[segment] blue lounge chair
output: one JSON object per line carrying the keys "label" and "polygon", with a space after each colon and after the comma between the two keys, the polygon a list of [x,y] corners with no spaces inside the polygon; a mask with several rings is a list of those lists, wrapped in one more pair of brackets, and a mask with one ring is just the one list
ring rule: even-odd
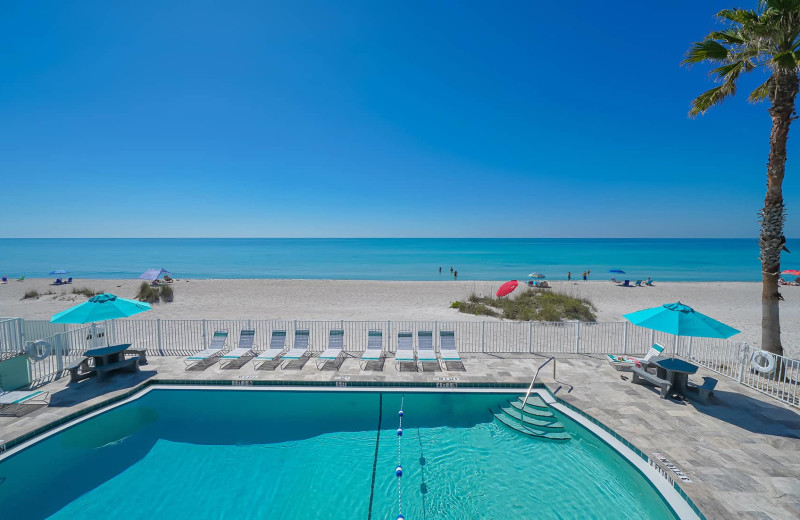
{"label": "blue lounge chair", "polygon": [[43,391],[11,391],[5,392],[0,387],[0,415],[11,415],[18,416],[23,414],[21,412],[27,408],[31,411],[37,407],[41,406],[45,406],[49,404],[49,392]]}
{"label": "blue lounge chair", "polygon": [[69,277],[67,281],[63,283],[68,284],[72,284],[73,279],[71,278],[73,277]]}
{"label": "blue lounge chair", "polygon": [[636,287],[642,287],[642,280],[637,280],[634,285]]}
{"label": "blue lounge chair", "polygon": [[186,365],[186,370],[195,366],[201,366],[205,368],[213,364],[222,355],[225,344],[227,340],[228,334],[228,330],[217,330],[214,333],[208,348],[196,354],[187,357],[184,361]]}
{"label": "blue lounge chair", "polygon": [[621,284],[618,284],[619,287],[631,287],[630,282],[629,280],[623,280],[625,281]]}
{"label": "blue lounge chair", "polygon": [[385,355],[383,350],[382,339],[382,330],[370,330],[368,333],[368,342],[367,347],[361,358],[361,368],[364,369],[369,361],[381,361]]}
{"label": "blue lounge chair", "polygon": [[238,347],[222,356],[220,363],[220,368],[225,368],[235,364],[237,368],[241,367],[243,359],[246,364],[247,360],[255,355],[254,350],[254,340],[255,330],[250,329],[246,329],[240,331],[240,337]]}
{"label": "blue lounge chair", "polygon": [[257,356],[254,360],[253,366],[256,370],[271,364],[273,369],[277,366],[271,363],[279,362],[282,354],[285,348],[286,332],[285,330],[273,330],[271,336],[270,344],[268,349]]}
{"label": "blue lounge chair", "polygon": [[398,333],[398,342],[397,349],[395,353],[395,362],[399,372],[403,363],[413,363],[416,371],[417,369],[416,354],[414,350],[413,341],[413,333],[403,331]]}
{"label": "blue lounge chair", "polygon": [[459,363],[463,370],[463,362],[457,350],[455,342],[454,331],[440,331],[440,352],[441,358],[447,368],[447,362]]}
{"label": "blue lounge chair", "polygon": [[654,286],[653,284],[653,280],[649,280],[645,282],[644,285],[649,286]]}
{"label": "blue lounge chair", "polygon": [[309,355],[309,330],[307,329],[295,331],[294,345],[292,349],[281,357],[282,361],[287,361],[280,367],[283,369],[292,361],[301,359]]}
{"label": "blue lounge chair", "polygon": [[424,369],[424,363],[436,363],[438,369],[439,367],[439,361],[434,348],[433,341],[432,331],[418,331],[418,347],[417,354],[418,362],[422,364]]}
{"label": "blue lounge chair", "polygon": [[0,279],[0,283],[4,284],[8,283],[8,281],[7,276],[2,276],[2,279]]}
{"label": "blue lounge chair", "polygon": [[343,340],[344,336],[344,331],[340,329],[335,329],[330,331],[329,336],[328,347],[317,357],[317,369],[321,368],[329,361],[335,361],[341,358],[341,362],[336,367],[337,371],[344,361],[346,354],[344,351],[344,344]]}

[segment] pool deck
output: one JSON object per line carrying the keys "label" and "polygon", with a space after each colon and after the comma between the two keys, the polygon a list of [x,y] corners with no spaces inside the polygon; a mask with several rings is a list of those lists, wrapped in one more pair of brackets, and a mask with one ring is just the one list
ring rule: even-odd
{"label": "pool deck", "polygon": [[[599,355],[557,356],[556,381],[550,364],[543,369],[539,378],[556,395],[611,428],[650,457],[659,452],[692,481],[678,483],[708,519],[800,519],[800,417],[798,411],[755,391],[701,368],[691,379],[698,381],[704,375],[719,379],[711,404],[659,399],[657,391],[651,387],[630,384],[630,373],[618,372]],[[99,384],[94,378],[68,386],[69,377],[64,377],[39,388],[51,392],[51,404],[21,417],[0,417],[0,439],[11,440],[75,412],[126,392],[146,381],[188,380],[193,381],[250,380],[306,382],[310,381],[462,384],[466,382],[510,384],[529,383],[535,369],[545,358],[540,356],[475,354],[464,357],[464,370],[397,371],[392,360],[387,359],[382,369],[362,371],[357,359],[347,359],[337,371],[329,367],[317,371],[314,358],[284,369],[253,371],[251,362],[238,369],[220,369],[218,362],[204,370],[184,370],[183,358],[151,356],[139,374],[118,373]]]}

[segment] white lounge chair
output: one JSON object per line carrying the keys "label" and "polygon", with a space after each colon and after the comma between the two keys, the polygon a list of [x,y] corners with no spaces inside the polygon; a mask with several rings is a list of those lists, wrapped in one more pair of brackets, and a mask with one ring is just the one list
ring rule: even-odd
{"label": "white lounge chair", "polygon": [[207,367],[214,363],[222,354],[228,335],[228,330],[217,330],[214,333],[208,348],[200,352],[187,357],[184,361],[186,365],[186,370],[195,366],[200,366]]}
{"label": "white lounge chair", "polygon": [[457,350],[455,342],[454,331],[440,331],[440,352],[441,358],[447,368],[447,362],[459,363],[463,369],[463,362]]}
{"label": "white lounge chair", "polygon": [[29,390],[19,391],[11,391],[5,392],[0,387],[0,415],[13,415],[15,416],[22,415],[21,412],[27,408],[31,411],[39,406],[45,406],[49,404],[49,392],[45,391],[33,391]]}
{"label": "white lounge chair", "polygon": [[439,367],[439,361],[435,351],[435,348],[433,344],[433,338],[432,331],[418,331],[418,339],[417,358],[419,363],[422,364],[424,370],[424,363],[436,363],[437,367]]}
{"label": "white lounge chair", "polygon": [[329,336],[329,340],[327,348],[317,357],[317,369],[319,369],[329,361],[333,360],[334,362],[341,357],[341,362],[336,366],[337,370],[343,361],[346,355],[344,351],[344,344],[343,340],[344,336],[344,331],[340,329],[335,329],[330,331]]}
{"label": "white lounge chair", "polygon": [[365,369],[366,365],[369,361],[380,361],[385,356],[382,343],[382,330],[368,330],[368,342],[367,347],[361,358],[362,370]]}
{"label": "white lounge chair", "polygon": [[237,368],[241,367],[243,357],[246,363],[248,358],[254,356],[254,340],[255,330],[249,329],[245,330],[241,330],[238,347],[222,356],[220,362],[220,368],[230,367],[233,364],[237,364]]}
{"label": "white lounge chair", "polygon": [[[271,336],[269,349],[258,355],[254,360],[253,366],[256,370],[268,364],[270,364],[280,360],[281,355],[285,348],[286,332],[285,330],[273,330]],[[275,368],[274,364],[271,368]]]}
{"label": "white lounge chair", "polygon": [[397,349],[395,353],[395,362],[399,372],[403,362],[412,363],[417,370],[416,355],[413,344],[413,332],[398,332],[398,342]]}
{"label": "white lounge chair", "polygon": [[283,370],[291,361],[298,360],[310,355],[309,348],[309,330],[305,329],[295,331],[294,345],[292,349],[281,357],[282,361],[287,361],[281,367]]}

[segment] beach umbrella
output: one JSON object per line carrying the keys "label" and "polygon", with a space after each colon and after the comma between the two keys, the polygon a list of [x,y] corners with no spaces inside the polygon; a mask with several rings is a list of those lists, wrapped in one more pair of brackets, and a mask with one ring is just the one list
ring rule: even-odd
{"label": "beach umbrella", "polygon": [[509,294],[515,290],[518,285],[518,280],[512,280],[505,283],[500,286],[496,293],[497,297],[505,296]]}
{"label": "beach umbrella", "polygon": [[642,327],[672,334],[677,336],[719,338],[725,339],[736,334],[740,331],[694,310],[690,307],[679,302],[676,302],[623,315],[629,322]]}
{"label": "beach umbrella", "polygon": [[545,278],[545,275],[541,273],[537,272],[533,272],[528,275],[530,278],[536,278],[541,279]]}
{"label": "beach umbrella", "polygon": [[121,298],[109,293],[101,293],[82,303],[60,312],[52,316],[50,322],[55,323],[83,324],[127,317],[150,310],[152,306],[145,302]]}
{"label": "beach umbrella", "polygon": [[171,273],[164,268],[158,269],[152,268],[148,268],[143,274],[138,277],[138,279],[148,280],[152,281],[157,280],[160,276],[164,274],[171,275]]}
{"label": "beach umbrella", "polygon": [[49,273],[49,275],[62,275],[69,274],[69,271],[63,270],[54,270]]}
{"label": "beach umbrella", "polygon": [[609,269],[608,271],[609,273],[618,274],[625,274],[625,271],[624,271],[620,269]]}
{"label": "beach umbrella", "polygon": [[780,273],[783,275],[787,275],[800,276],[800,270],[796,270],[788,269],[790,270],[785,270]]}

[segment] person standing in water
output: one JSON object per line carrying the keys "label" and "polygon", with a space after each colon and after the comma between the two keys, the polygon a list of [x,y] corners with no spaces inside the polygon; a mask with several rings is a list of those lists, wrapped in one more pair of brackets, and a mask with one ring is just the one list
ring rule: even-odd
{"label": "person standing in water", "polygon": [[587,273],[585,270],[582,274],[583,280],[586,281],[587,281]]}
{"label": "person standing in water", "polygon": [[568,272],[567,275],[567,280],[570,281],[571,281],[571,272]]}
{"label": "person standing in water", "polygon": [[587,274],[587,279],[590,275],[590,271],[591,273],[590,269],[587,269],[586,276]]}
{"label": "person standing in water", "polygon": [[439,267],[438,272],[439,270],[439,274],[441,274],[442,270],[442,267]]}
{"label": "person standing in water", "polygon": [[458,270],[454,271],[454,280],[457,280],[458,275],[458,271],[456,271]]}

